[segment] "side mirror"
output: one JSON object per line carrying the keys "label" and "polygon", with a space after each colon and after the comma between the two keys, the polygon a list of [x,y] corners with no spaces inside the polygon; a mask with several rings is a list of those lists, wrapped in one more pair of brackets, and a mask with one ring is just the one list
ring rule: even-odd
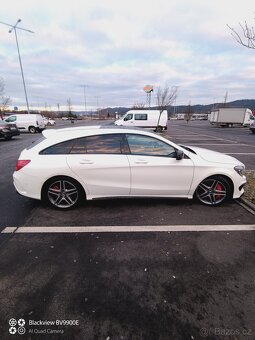
{"label": "side mirror", "polygon": [[180,160],[183,159],[184,155],[183,151],[181,150],[176,150],[176,160]]}

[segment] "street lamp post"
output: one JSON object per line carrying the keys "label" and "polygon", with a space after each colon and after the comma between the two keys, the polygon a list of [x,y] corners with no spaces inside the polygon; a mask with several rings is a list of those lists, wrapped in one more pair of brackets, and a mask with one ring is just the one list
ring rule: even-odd
{"label": "street lamp post", "polygon": [[18,29],[31,33],[35,33],[33,31],[22,28],[17,26],[21,21],[21,19],[18,19],[15,25],[13,25],[7,24],[3,22],[0,22],[1,23],[7,26],[11,27],[11,30],[10,28],[9,33],[13,33],[11,32],[14,31],[15,35],[16,42],[18,54],[20,66],[23,83],[24,90],[25,94],[27,109],[29,115],[30,113],[30,112],[28,100],[25,81],[24,75],[21,58],[20,53],[19,45],[18,41],[17,30]]}
{"label": "street lamp post", "polygon": [[83,87],[84,93],[84,104],[85,112],[84,112],[86,116],[87,109],[86,96],[86,87],[88,87],[88,85],[83,84],[85,85],[81,85],[79,86]]}

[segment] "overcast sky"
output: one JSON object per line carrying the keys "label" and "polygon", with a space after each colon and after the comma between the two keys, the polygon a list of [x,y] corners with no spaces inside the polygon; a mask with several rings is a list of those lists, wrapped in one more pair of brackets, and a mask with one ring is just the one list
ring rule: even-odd
{"label": "overcast sky", "polygon": [[[235,42],[226,24],[238,28],[238,23],[246,21],[254,26],[255,6],[254,0],[153,0],[130,0],[126,1],[116,0],[74,0],[70,1],[50,0],[8,0],[1,4],[0,21],[13,24],[21,17],[20,27],[32,30],[34,34],[18,31],[19,42],[29,102],[33,108],[46,106],[53,109],[59,104],[65,110],[68,97],[75,108],[84,108],[84,89],[79,85],[86,85],[86,97],[87,107],[128,106],[147,101],[143,88],[147,84],[153,85],[155,90],[152,96],[152,105],[155,105],[155,96],[158,86],[179,86],[176,104],[205,104],[223,101],[228,90],[228,101],[255,98],[255,50],[245,48]],[[0,77],[4,79],[7,94],[12,98],[12,106],[22,107],[25,103],[25,98],[17,52],[14,33],[8,34],[8,27],[0,24]]]}

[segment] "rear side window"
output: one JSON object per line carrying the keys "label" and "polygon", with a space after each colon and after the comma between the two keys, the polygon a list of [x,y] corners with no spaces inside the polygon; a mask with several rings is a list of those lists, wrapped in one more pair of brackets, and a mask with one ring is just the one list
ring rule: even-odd
{"label": "rear side window", "polygon": [[75,140],[67,140],[69,141],[62,142],[49,147],[41,151],[39,154],[44,155],[51,155],[56,154],[54,155],[61,154],[69,154],[71,151],[74,144]]}
{"label": "rear side window", "polygon": [[118,134],[104,134],[106,135],[87,136],[89,137],[81,138],[77,139],[71,151],[72,154],[78,154],[82,153],[93,154],[118,154],[122,153],[123,140],[122,135]]}
{"label": "rear side window", "polygon": [[135,120],[147,120],[148,119],[148,115],[146,114],[135,114]]}
{"label": "rear side window", "polygon": [[104,135],[99,135],[91,136],[70,140],[56,144],[45,149],[40,152],[41,155],[64,154],[114,154],[129,153],[127,146],[126,140],[123,135],[119,134],[106,134]]}

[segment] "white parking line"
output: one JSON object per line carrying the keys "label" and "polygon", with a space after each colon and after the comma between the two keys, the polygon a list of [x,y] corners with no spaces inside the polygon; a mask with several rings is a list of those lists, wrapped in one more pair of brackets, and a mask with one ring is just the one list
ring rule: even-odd
{"label": "white parking line", "polygon": [[69,226],[63,227],[59,226],[51,227],[38,227],[34,226],[26,227],[12,228],[8,227],[3,230],[2,233],[13,233],[17,234],[28,233],[108,233],[131,232],[133,233],[138,232],[197,232],[220,231],[255,231],[255,224],[247,224],[245,225],[169,225],[147,226],[83,226],[75,227]]}
{"label": "white parking line", "polygon": [[231,155],[255,155],[255,153],[226,153],[224,154]]}
{"label": "white parking line", "polygon": [[[194,145],[202,145],[211,146],[209,145],[214,146],[218,146],[216,145],[223,146],[231,146],[235,145],[236,147],[236,144],[224,143],[196,143],[190,142],[192,143],[191,146]],[[239,146],[243,145],[245,144],[239,144]]]}

